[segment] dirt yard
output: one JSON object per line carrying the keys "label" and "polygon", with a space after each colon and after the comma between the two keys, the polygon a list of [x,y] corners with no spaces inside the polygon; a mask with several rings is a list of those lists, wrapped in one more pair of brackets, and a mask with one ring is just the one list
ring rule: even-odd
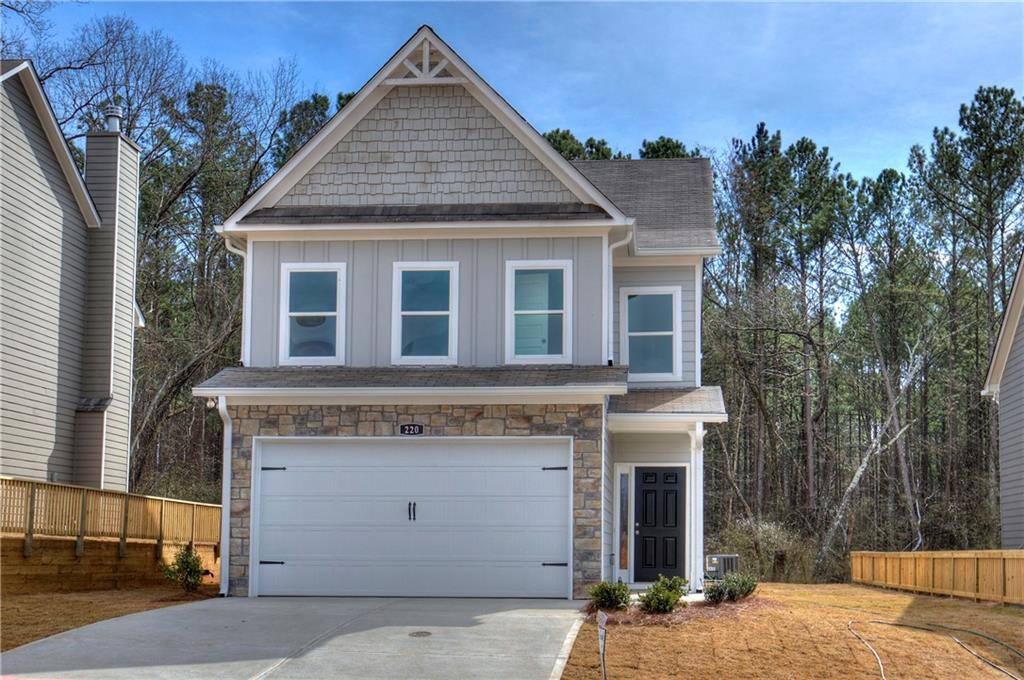
{"label": "dirt yard", "polygon": [[79,592],[4,595],[0,601],[0,651],[5,651],[38,639],[103,620],[129,614],[214,596],[219,588],[215,585],[203,586],[199,593],[187,595],[174,585],[131,589]]}
{"label": "dirt yard", "polygon": [[[624,622],[608,624],[606,657],[608,680],[667,678],[708,679],[755,677],[759,678],[876,679],[881,677],[877,660],[867,646],[850,632],[848,622],[879,653],[888,680],[936,678],[1008,678],[1007,674],[994,669],[962,647],[950,634],[977,653],[1019,677],[1024,677],[1024,609],[923,596],[852,585],[810,585],[770,584],[760,586],[753,598],[737,604],[716,607],[694,606],[676,613],[668,625],[631,615],[617,617]],[[563,677],[572,680],[599,678],[596,625],[588,620],[580,631]],[[872,622],[876,621],[914,625],[940,624],[982,633],[1010,645],[1016,652],[975,634],[961,631],[933,632]]]}

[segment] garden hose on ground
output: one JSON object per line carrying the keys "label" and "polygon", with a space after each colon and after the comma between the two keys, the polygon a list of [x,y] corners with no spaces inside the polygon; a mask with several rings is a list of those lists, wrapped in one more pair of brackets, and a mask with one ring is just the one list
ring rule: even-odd
{"label": "garden hose on ground", "polygon": [[[1024,680],[1024,679],[980,654],[952,634],[936,630],[932,626],[976,634],[1003,646],[1017,654],[1021,654],[1018,650],[996,639],[981,633],[964,629],[958,629],[936,624],[919,625],[878,620],[870,620],[865,623],[907,628],[933,633],[943,634],[949,637],[965,650],[994,669],[1006,675],[1014,680]],[[879,665],[881,680],[887,680],[884,670],[884,666],[878,653],[864,638],[853,629],[853,623],[862,623],[851,619],[848,624],[848,629],[871,651]]]}

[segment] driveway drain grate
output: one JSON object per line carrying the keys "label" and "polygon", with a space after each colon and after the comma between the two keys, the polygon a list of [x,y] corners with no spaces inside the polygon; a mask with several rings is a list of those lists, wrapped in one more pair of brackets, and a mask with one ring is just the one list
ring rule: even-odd
{"label": "driveway drain grate", "polygon": [[409,633],[409,636],[416,638],[428,637],[432,635],[432,633],[428,631],[416,631]]}

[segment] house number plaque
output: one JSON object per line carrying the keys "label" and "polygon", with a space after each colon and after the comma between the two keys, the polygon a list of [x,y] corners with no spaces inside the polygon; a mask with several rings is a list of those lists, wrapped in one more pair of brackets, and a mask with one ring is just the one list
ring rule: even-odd
{"label": "house number plaque", "polygon": [[399,424],[399,434],[405,436],[413,436],[422,435],[424,432],[424,425],[417,423]]}

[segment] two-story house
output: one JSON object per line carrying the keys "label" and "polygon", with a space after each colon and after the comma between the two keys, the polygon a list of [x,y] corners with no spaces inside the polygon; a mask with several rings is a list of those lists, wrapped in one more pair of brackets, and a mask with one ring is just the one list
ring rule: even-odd
{"label": "two-story house", "polygon": [[701,386],[700,322],[703,258],[717,254],[710,164],[704,159],[568,162],[430,28],[423,27],[383,66],[346,106],[219,228],[227,245],[245,261],[242,367],[226,369],[193,391],[217,405],[224,423],[224,535],[231,535],[222,584],[232,595],[581,596],[589,584],[604,579],[643,585],[661,574],[686,576],[699,589],[703,562],[703,424],[726,419],[719,388]]}
{"label": "two-story house", "polygon": [[87,135],[83,180],[33,67],[29,61],[5,60],[0,65],[0,285],[0,474],[33,480],[68,483],[126,492],[128,483],[134,331],[143,321],[135,300],[139,148],[120,132],[120,108],[107,107],[107,128]]}

